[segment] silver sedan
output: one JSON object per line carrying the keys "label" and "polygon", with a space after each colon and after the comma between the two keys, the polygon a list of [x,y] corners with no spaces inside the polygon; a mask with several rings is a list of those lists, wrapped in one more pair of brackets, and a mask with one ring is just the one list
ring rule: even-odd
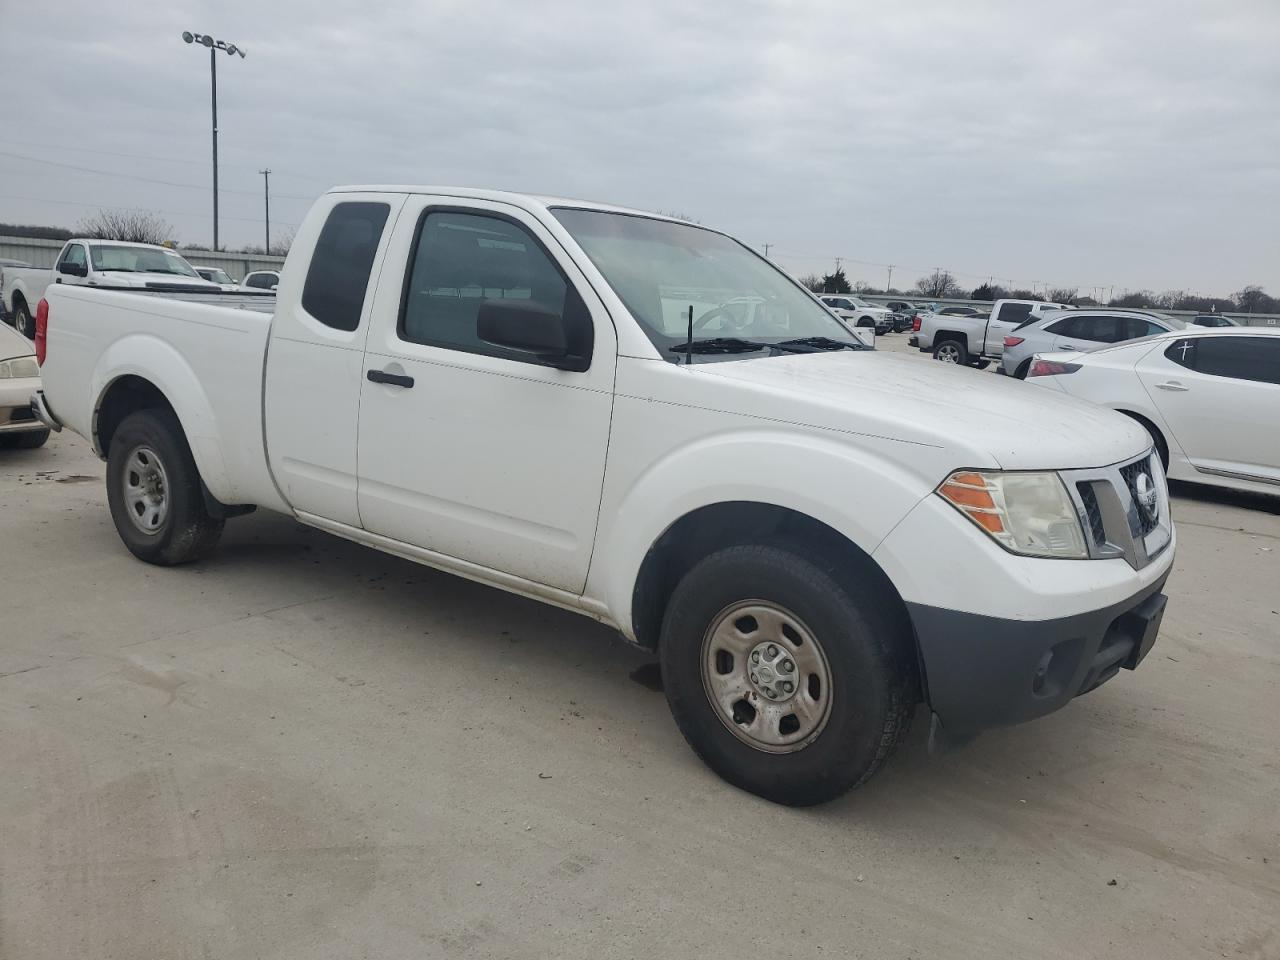
{"label": "silver sedan", "polygon": [[1028,320],[1005,336],[1003,355],[998,372],[1025,380],[1034,354],[1062,351],[1090,352],[1121,342],[1181,329],[1185,326],[1181,321],[1155,314],[1139,311],[1112,310],[1099,308],[1078,308],[1070,310],[1053,310]]}

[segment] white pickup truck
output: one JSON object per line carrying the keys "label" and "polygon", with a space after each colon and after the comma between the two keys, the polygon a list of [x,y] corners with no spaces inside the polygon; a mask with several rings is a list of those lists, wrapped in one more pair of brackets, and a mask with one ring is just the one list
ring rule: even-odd
{"label": "white pickup truck", "polygon": [[712,229],[617,207],[489,191],[355,186],[323,195],[296,234],[271,314],[168,296],[54,286],[38,312],[36,344],[45,390],[32,401],[42,421],[83,434],[106,460],[107,499],[121,540],[140,559],[162,565],[195,560],[212,549],[226,518],[259,505],[362,544],[588,615],[659,655],[666,694],[680,730],[700,756],[729,782],[784,804],[821,803],[866,780],[891,752],[921,700],[933,710],[933,736],[942,744],[1051,712],[1141,660],[1157,636],[1175,543],[1163,473],[1147,432],[1127,417],[1068,397],[863,348],[807,291],[746,246]]}
{"label": "white pickup truck", "polygon": [[976,366],[983,370],[993,361],[999,361],[1002,355],[1004,337],[1020,324],[1049,310],[1071,309],[1066,305],[1041,301],[1002,299],[994,302],[990,314],[961,315],[934,313],[919,315],[913,322],[913,336],[908,343],[934,355],[937,360],[949,363]]}
{"label": "white pickup truck", "polygon": [[162,289],[216,290],[219,286],[203,279],[181,255],[165,247],[149,244],[78,238],[72,238],[65,243],[52,269],[6,267],[0,280],[0,304],[16,329],[30,339],[34,334],[34,311],[49,285],[56,284]]}

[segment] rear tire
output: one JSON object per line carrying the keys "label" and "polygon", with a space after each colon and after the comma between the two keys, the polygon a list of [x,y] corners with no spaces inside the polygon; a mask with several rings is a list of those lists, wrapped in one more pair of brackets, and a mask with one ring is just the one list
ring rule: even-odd
{"label": "rear tire", "polygon": [[109,508],[118,533],[130,552],[145,562],[166,566],[191,562],[208,554],[218,541],[224,522],[211,517],[206,508],[198,472],[179,420],[170,410],[148,409],[132,413],[122,421],[112,437],[106,474]]}
{"label": "rear tire", "polygon": [[14,313],[14,326],[16,330],[29,340],[34,338],[35,333],[34,326],[30,313],[25,301],[21,301],[15,304]]}
{"label": "rear tire", "polygon": [[[803,558],[799,549],[783,545],[743,545],[723,549],[701,560],[676,586],[664,616],[659,649],[665,690],[675,721],[692,748],[716,773],[735,786],[781,804],[804,806],[829,801],[870,778],[888,758],[906,730],[914,706],[913,663],[905,654],[910,644],[881,602],[855,583],[845,583],[834,565]],[[752,674],[774,655],[773,672]],[[765,658],[753,666],[755,653]]]}
{"label": "rear tire", "polygon": [[965,365],[969,364],[969,353],[965,344],[957,340],[947,339],[936,344],[933,354],[935,359],[944,362]]}

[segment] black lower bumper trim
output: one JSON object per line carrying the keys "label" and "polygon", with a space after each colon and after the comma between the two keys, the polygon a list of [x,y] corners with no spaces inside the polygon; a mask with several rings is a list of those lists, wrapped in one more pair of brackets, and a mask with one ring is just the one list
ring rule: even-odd
{"label": "black lower bumper trim", "polygon": [[920,648],[927,700],[940,722],[951,736],[963,737],[988,728],[1023,722],[1050,713],[1115,676],[1121,668],[1135,669],[1156,641],[1167,598],[1161,593],[1166,577],[1119,604],[1073,616],[1043,621],[1021,621],[996,618],[917,604],[907,604]]}

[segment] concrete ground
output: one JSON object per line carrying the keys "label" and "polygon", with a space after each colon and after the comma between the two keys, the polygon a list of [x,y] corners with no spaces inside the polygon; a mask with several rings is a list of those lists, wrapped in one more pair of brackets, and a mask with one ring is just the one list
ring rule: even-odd
{"label": "concrete ground", "polygon": [[1280,957],[1280,503],[1180,486],[1174,506],[1181,544],[1161,640],[1143,665],[1041,722],[991,733],[942,760],[927,757],[923,715],[898,754],[869,786],[821,809],[787,810],[727,787],[699,763],[674,728],[649,658],[593,622],[351,545],[272,514],[230,522],[217,555],[201,565],[164,570],[137,563],[119,543],[106,511],[101,466],[80,439],[61,434],[40,452],[0,451],[0,958],[30,958],[610,958],[614,957],[1173,958]]}

